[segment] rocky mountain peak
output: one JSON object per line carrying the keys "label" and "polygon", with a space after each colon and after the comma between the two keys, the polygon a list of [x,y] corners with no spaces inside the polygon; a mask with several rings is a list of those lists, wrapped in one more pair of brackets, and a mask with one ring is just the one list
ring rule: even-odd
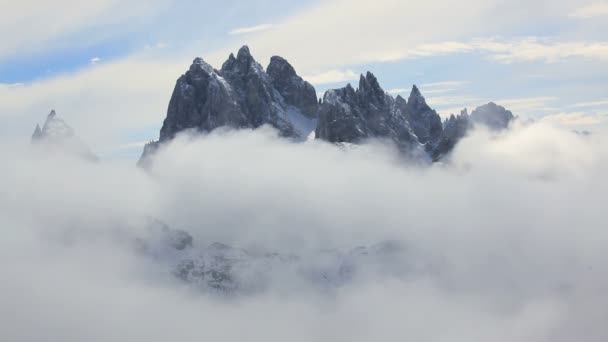
{"label": "rocky mountain peak", "polygon": [[69,153],[81,156],[90,160],[96,160],[97,158],[81,140],[76,136],[73,128],[67,124],[64,120],[57,116],[56,110],[52,110],[47,116],[42,128],[37,124],[31,138],[32,143],[41,146],[43,146],[53,151]]}
{"label": "rocky mountain peak", "polygon": [[288,61],[281,57],[277,56],[273,56],[267,69],[267,73],[271,80],[273,86],[281,95],[287,105],[296,107],[301,109],[303,114],[310,118],[317,118],[318,106],[316,91],[312,85],[304,80],[298,75],[293,67]]}
{"label": "rocky mountain peak", "polygon": [[515,119],[514,115],[503,107],[491,102],[477,108],[471,113],[470,117],[473,122],[481,124],[486,126],[491,129],[495,130],[499,130],[508,128],[509,124]]}
{"label": "rocky mountain peak", "polygon": [[294,68],[287,60],[282,57],[278,56],[272,56],[269,64],[267,68],[267,73],[271,78],[276,79],[285,79],[294,77],[298,76]]}
{"label": "rocky mountain peak", "polygon": [[425,98],[422,95],[420,91],[416,85],[413,85],[410,95],[408,99],[408,106],[414,110],[415,111],[426,111],[431,110],[431,109],[426,102]]}
{"label": "rocky mountain peak", "polygon": [[385,93],[379,84],[378,80],[372,73],[368,71],[364,77],[363,73],[360,77],[358,93],[363,102],[370,102],[375,104],[379,104],[384,102],[385,98]]}
{"label": "rocky mountain peak", "polygon": [[[326,91],[322,101],[317,99],[315,88],[296,73],[296,69],[284,58],[273,55],[266,70],[254,59],[249,48],[246,44],[235,54],[231,53],[220,69],[215,69],[201,58],[196,58],[188,71],[177,80],[158,142],[152,142],[146,146],[142,158],[158,149],[161,144],[171,139],[180,132],[190,129],[202,132],[210,132],[219,127],[246,128],[257,128],[263,125],[269,125],[277,129],[281,136],[304,140],[315,138],[337,143],[357,143],[372,139],[380,139],[394,142],[402,151],[421,150],[436,160],[447,154],[466,133],[472,122],[481,123],[497,129],[506,128],[513,117],[512,113],[493,103],[478,108],[469,116],[466,111],[443,122],[437,112],[431,108],[417,86],[413,85],[407,101],[402,95],[394,98],[384,91],[375,75],[369,71],[361,75],[357,90],[349,83],[345,87]],[[37,136],[45,131],[44,127],[33,134]]]}

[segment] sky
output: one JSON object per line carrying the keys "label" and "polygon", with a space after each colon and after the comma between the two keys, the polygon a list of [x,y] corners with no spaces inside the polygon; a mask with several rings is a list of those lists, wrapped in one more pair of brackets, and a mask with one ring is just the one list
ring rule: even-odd
{"label": "sky", "polygon": [[[603,342],[608,340],[608,232],[605,227],[608,160],[608,72],[607,1],[519,0],[405,1],[401,0],[249,1],[98,0],[0,1],[0,183],[0,340],[17,342],[144,341],[392,341]],[[317,140],[295,143],[266,126],[256,130],[217,130],[205,135],[185,131],[159,149],[145,169],[135,165],[144,143],[157,138],[175,81],[198,55],[217,67],[245,43],[264,66],[273,55],[283,55],[321,94],[328,89],[356,82],[360,73],[371,70],[388,93],[406,95],[414,83],[443,117],[493,100],[521,116],[508,129],[497,132],[475,126],[440,164],[413,162],[382,141],[340,146]],[[267,255],[299,256],[306,267],[310,256],[321,256],[388,241],[404,247],[406,257],[395,272],[388,261],[379,273],[367,268],[336,287],[303,281],[302,273],[270,267],[257,292],[219,295],[196,283],[185,283],[173,276],[175,254],[147,254],[140,246],[150,240],[151,218],[192,235],[194,256],[215,242]],[[53,108],[99,158],[86,158],[61,144],[30,144],[31,133]],[[572,133],[586,128],[590,135]]]}
{"label": "sky", "polygon": [[0,135],[27,140],[36,125],[54,108],[101,157],[136,159],[143,143],[157,138],[176,79],[186,71],[194,58],[200,56],[217,67],[242,45],[247,44],[258,61],[266,66],[271,55],[280,55],[288,59],[300,74],[314,84],[321,98],[325,90],[357,82],[359,74],[369,70],[376,74],[382,87],[393,95],[407,95],[413,84],[418,84],[430,105],[444,117],[492,101],[504,106],[522,118],[547,121],[577,129],[590,129],[605,124],[608,113],[607,69],[608,59],[608,2],[602,0],[504,1],[463,0],[457,7],[442,1],[355,0],[291,1],[254,0],[246,2],[230,0],[226,1],[161,0],[141,1],[95,0],[84,3],[73,0],[59,0],[50,4],[29,0],[17,2],[3,0],[0,25]]}

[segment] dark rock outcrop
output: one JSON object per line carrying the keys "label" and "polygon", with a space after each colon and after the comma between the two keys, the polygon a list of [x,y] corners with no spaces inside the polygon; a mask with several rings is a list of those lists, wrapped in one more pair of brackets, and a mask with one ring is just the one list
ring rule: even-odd
{"label": "dark rock outcrop", "polygon": [[396,105],[394,99],[381,88],[376,78],[372,73],[368,72],[365,76],[361,75],[357,91],[349,83],[345,88],[329,90],[324,96],[319,115],[319,121],[316,131],[316,137],[330,142],[341,143],[359,143],[367,139],[378,138],[391,140],[401,149],[406,150],[419,147],[419,143],[404,115]]}
{"label": "dark rock outcrop", "polygon": [[396,101],[397,107],[401,110],[421,144],[426,144],[430,149],[436,144],[443,130],[441,118],[435,110],[431,109],[417,87],[414,85],[407,102],[398,95]]}
{"label": "dark rock outcrop", "polygon": [[[264,125],[269,125],[277,129],[282,136],[306,140],[316,126],[316,115],[318,105],[314,88],[299,77],[291,65],[281,58],[274,56],[269,66],[269,75],[253,57],[246,45],[238,51],[236,58],[232,53],[219,71],[200,58],[196,58],[188,71],[177,80],[160,133],[159,143],[163,143],[172,139],[179,133],[185,130],[194,130],[200,132],[210,132],[220,127],[228,127],[237,129],[248,128],[254,129]],[[144,159],[159,147],[157,142],[152,142],[143,152],[139,165],[145,164]]]}
{"label": "dark rock outcrop", "polygon": [[315,89],[312,85],[298,76],[295,70],[284,58],[277,56],[273,56],[267,70],[269,76],[275,89],[281,94],[286,104],[301,109],[303,114],[311,118],[316,118],[318,109],[318,101]]}
{"label": "dark rock outcrop", "polygon": [[465,137],[468,132],[472,127],[472,123],[466,109],[464,109],[460,115],[456,116],[453,114],[443,122],[443,130],[435,147],[432,151],[431,154],[434,161],[438,161],[451,152],[458,142]]}
{"label": "dark rock outcrop", "polygon": [[470,117],[473,122],[477,124],[481,124],[486,126],[491,129],[496,130],[500,130],[508,128],[509,124],[515,119],[514,115],[503,107],[496,104],[492,102],[477,108],[471,113]]}
{"label": "dark rock outcrop", "polygon": [[[254,59],[247,46],[243,46],[234,57],[232,53],[219,71],[200,58],[195,59],[189,70],[179,78],[172,95],[159,140],[146,145],[139,165],[145,166],[147,157],[155,152],[163,143],[172,139],[180,132],[191,129],[201,132],[210,132],[219,127],[244,128],[254,129],[266,124],[276,128],[281,136],[305,140],[314,138],[334,143],[361,143],[370,139],[380,139],[393,142],[401,151],[437,161],[447,155],[474,124],[481,124],[496,130],[506,129],[514,118],[511,112],[493,103],[479,107],[469,116],[466,111],[457,116],[452,116],[443,123],[438,113],[429,106],[418,88],[414,85],[407,100],[400,96],[394,98],[385,92],[374,75],[370,72],[361,76],[356,90],[349,84],[343,88],[330,90],[325,93],[322,101],[317,101],[315,88],[299,76],[293,67],[284,58],[273,56],[266,70]],[[39,136],[38,130],[33,136]]]}
{"label": "dark rock outcrop", "polygon": [[246,128],[256,128],[268,124],[278,129],[281,135],[289,137],[306,137],[310,132],[302,131],[300,126],[294,125],[290,117],[299,115],[311,118],[315,117],[317,103],[316,96],[312,99],[310,94],[315,94],[314,88],[300,78],[289,64],[276,59],[271,64],[272,78],[251,55],[248,46],[243,46],[235,57],[232,53],[219,71],[215,69],[200,58],[195,59],[189,70],[179,78],[171,98],[166,118],[160,133],[160,142],[170,140],[178,133],[187,129],[195,129],[202,132],[209,132],[219,127]]}

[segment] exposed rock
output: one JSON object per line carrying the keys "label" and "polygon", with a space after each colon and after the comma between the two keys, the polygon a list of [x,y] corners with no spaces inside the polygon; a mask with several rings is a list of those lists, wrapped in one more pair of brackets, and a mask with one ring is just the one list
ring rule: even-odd
{"label": "exposed rock", "polygon": [[491,129],[496,130],[500,130],[508,128],[509,124],[515,119],[514,115],[503,107],[491,102],[487,104],[477,108],[471,113],[470,117],[473,122],[477,124],[481,124],[486,126]]}
{"label": "exposed rock", "polygon": [[415,84],[412,88],[411,93],[407,102],[401,96],[397,96],[396,100],[396,104],[403,114],[421,144],[427,144],[427,149],[431,150],[438,141],[442,133],[443,128],[441,118],[436,111],[430,108],[427,104],[425,99]]}
{"label": "exposed rock", "polygon": [[437,161],[446,155],[449,154],[460,140],[465,137],[472,125],[467,109],[464,109],[459,116],[452,114],[449,119],[446,119],[443,124],[443,130],[438,142],[432,153],[433,160]]}
{"label": "exposed rock", "polygon": [[[191,129],[200,132],[210,132],[219,127],[244,128],[257,128],[263,125],[269,125],[277,129],[282,136],[300,139],[307,139],[316,127],[317,101],[314,88],[298,76],[293,68],[283,58],[274,57],[269,67],[272,77],[268,75],[262,67],[252,56],[247,46],[243,46],[235,57],[232,53],[219,71],[200,58],[196,58],[187,72],[178,79],[169,104],[166,118],[161,129],[159,142],[163,143],[172,139],[180,132]],[[139,165],[145,165],[143,161],[159,146],[153,142],[143,153]]]}
{"label": "exposed rock", "polygon": [[[244,128],[254,129],[264,125],[269,125],[277,129],[282,136],[303,140],[315,138],[334,143],[361,143],[370,139],[391,140],[401,151],[416,154],[424,159],[438,160],[449,153],[473,124],[483,124],[495,130],[505,129],[514,118],[511,112],[493,103],[478,107],[470,116],[465,112],[458,117],[454,116],[442,123],[439,114],[428,105],[418,88],[414,85],[407,101],[401,95],[395,98],[384,92],[375,76],[371,72],[361,75],[357,91],[349,83],[346,87],[327,91],[322,100],[317,101],[315,88],[296,74],[295,69],[284,58],[273,56],[266,71],[252,56],[248,47],[244,45],[235,56],[231,54],[220,70],[215,69],[200,58],[195,59],[189,70],[179,78],[170,101],[166,118],[160,133],[160,141],[147,144],[138,165],[144,166],[148,164],[145,160],[159,148],[161,144],[174,138],[176,134],[189,129],[201,132],[210,132],[219,127]],[[33,136],[41,134],[37,130]]]}
{"label": "exposed rock", "polygon": [[38,123],[31,137],[31,142],[37,146],[45,148],[49,152],[74,154],[89,160],[97,160],[97,158],[84,143],[76,135],[73,128],[68,125],[63,119],[59,118],[53,109],[48,115],[42,129]]}
{"label": "exposed rock", "polygon": [[323,102],[320,109],[319,122],[316,131],[316,137],[330,142],[343,143],[359,143],[367,139],[375,138],[388,139],[392,141],[402,150],[409,150],[420,146],[418,141],[405,117],[395,105],[395,100],[381,88],[376,78],[372,73],[368,72],[365,76],[361,75],[358,89],[356,91],[349,83],[345,88],[330,90],[324,95]]}
{"label": "exposed rock", "polygon": [[274,87],[282,96],[287,104],[301,109],[303,114],[311,118],[317,118],[318,114],[318,101],[315,89],[312,85],[298,76],[295,70],[284,58],[277,56],[273,56],[267,69],[267,73],[271,79]]}
{"label": "exposed rock", "polygon": [[311,288],[325,291],[348,285],[354,281],[379,277],[405,277],[415,274],[423,274],[431,272],[437,267],[438,261],[425,257],[397,241],[387,241],[368,247],[358,247],[351,249],[335,249],[307,252],[300,255],[258,252],[254,253],[217,242],[206,246],[197,245],[187,232],[172,230],[160,221],[154,220],[149,227],[149,237],[137,241],[139,252],[155,261],[168,266],[168,271],[181,281],[203,291],[231,295],[240,295],[261,292],[271,288],[289,290],[289,286],[296,288]]}

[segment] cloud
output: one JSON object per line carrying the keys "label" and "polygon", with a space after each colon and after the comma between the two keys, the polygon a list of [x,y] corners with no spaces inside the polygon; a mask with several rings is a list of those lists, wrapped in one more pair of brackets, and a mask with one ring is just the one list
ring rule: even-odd
{"label": "cloud", "polygon": [[[607,279],[603,199],[608,187],[599,181],[608,168],[607,141],[599,134],[584,138],[542,123],[516,128],[499,136],[478,130],[458,146],[449,165],[415,166],[403,162],[391,149],[377,143],[347,150],[323,143],[295,144],[277,137],[273,130],[222,132],[200,137],[183,136],[162,150],[149,172],[117,162],[86,163],[67,157],[39,154],[3,137],[0,154],[7,161],[0,182],[0,224],[5,231],[0,243],[0,265],[3,269],[0,315],[4,323],[0,338],[12,341],[162,341],[166,340],[197,341],[221,336],[224,341],[329,340],[369,341],[440,340],[544,341],[565,342],[584,336],[586,341],[603,342],[608,334],[605,323]],[[219,241],[241,247],[257,246],[263,250],[297,252],[364,245],[386,239],[404,241],[418,261],[437,260],[425,273],[416,268],[402,276],[364,277],[338,288],[321,290],[306,286],[294,287],[295,278],[286,277],[264,293],[228,298],[196,290],[174,281],[164,263],[142,257],[134,251],[133,239],[144,234],[143,216],[156,215],[175,228],[188,230],[200,246]]]}
{"label": "cloud", "polygon": [[261,24],[255,26],[238,28],[234,29],[229,32],[230,35],[236,35],[245,34],[263,31],[270,29],[274,26],[270,24]]}
{"label": "cloud", "polygon": [[584,19],[608,15],[608,2],[602,1],[598,1],[600,2],[595,2],[576,9],[575,11],[569,14],[570,17],[577,18],[582,18]]}
{"label": "cloud", "polygon": [[542,118],[543,121],[557,124],[567,126],[595,125],[600,123],[604,121],[604,120],[596,115],[591,114],[586,112],[566,112],[560,113],[547,115]]}
{"label": "cloud", "polygon": [[77,134],[96,152],[107,151],[112,146],[133,141],[133,132],[140,132],[141,136],[134,138],[143,140],[157,137],[175,81],[191,62],[185,58],[181,63],[165,59],[156,55],[143,53],[111,62],[92,65],[78,71],[17,86],[0,86],[0,135],[13,138],[30,136],[36,123],[41,121],[50,110],[54,109],[75,129]]}
{"label": "cloud", "polygon": [[93,65],[95,65],[101,62],[102,60],[102,59],[98,57],[95,57],[91,59],[90,62]]}
{"label": "cloud", "polygon": [[98,0],[83,2],[72,0],[59,0],[52,3],[43,3],[33,0],[25,0],[3,4],[3,10],[0,14],[0,40],[4,43],[0,47],[0,60],[22,56],[42,51],[48,52],[55,49],[65,49],[69,47],[90,45],[116,35],[121,35],[134,25],[137,25],[142,17],[153,17],[164,9],[170,4],[171,0],[133,1],[126,5],[114,0]]}
{"label": "cloud", "polygon": [[608,100],[600,100],[596,101],[593,101],[581,102],[570,105],[569,107],[577,108],[578,107],[593,107],[608,106]]}
{"label": "cloud", "polygon": [[308,75],[303,77],[304,79],[313,84],[318,85],[344,82],[349,81],[358,80],[360,75],[351,70],[330,70],[325,72]]}
{"label": "cloud", "polygon": [[471,83],[467,81],[441,81],[443,82],[438,82],[428,83],[422,84],[423,87],[428,88],[434,88],[455,87],[459,87]]}

